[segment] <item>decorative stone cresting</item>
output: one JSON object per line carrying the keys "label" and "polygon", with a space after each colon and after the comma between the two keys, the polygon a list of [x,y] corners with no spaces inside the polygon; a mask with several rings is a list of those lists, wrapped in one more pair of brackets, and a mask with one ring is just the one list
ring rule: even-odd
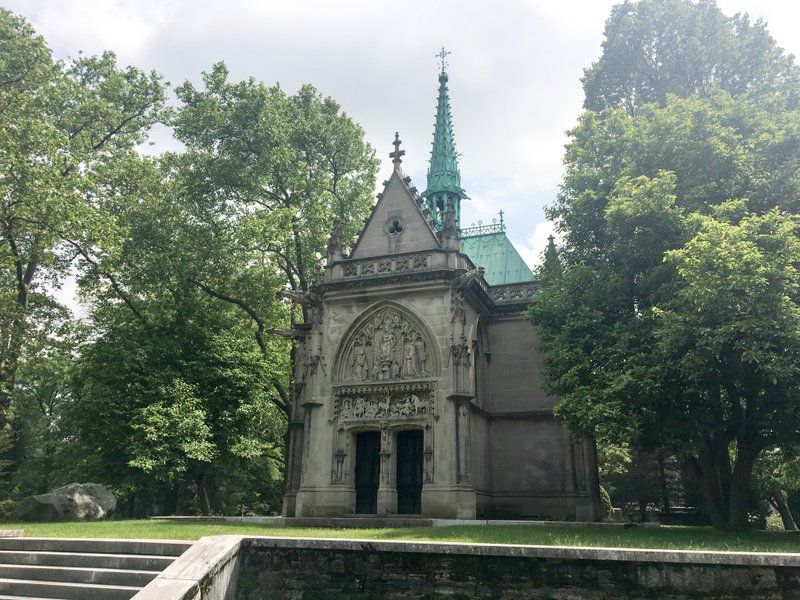
{"label": "decorative stone cresting", "polygon": [[394,257],[377,260],[378,259],[363,259],[355,261],[348,261],[343,268],[343,274],[344,278],[350,278],[381,275],[386,275],[392,273],[402,273],[412,271],[427,270],[430,266],[430,260],[431,254],[427,252],[401,255]]}
{"label": "decorative stone cresting", "polygon": [[523,284],[510,284],[494,286],[490,286],[490,297],[496,305],[511,304],[530,303],[536,291],[536,283],[525,283]]}

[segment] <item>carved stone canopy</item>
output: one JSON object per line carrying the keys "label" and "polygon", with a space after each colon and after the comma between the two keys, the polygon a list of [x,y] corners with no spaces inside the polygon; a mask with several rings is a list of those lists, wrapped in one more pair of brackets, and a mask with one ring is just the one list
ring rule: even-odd
{"label": "carved stone canopy", "polygon": [[431,376],[433,358],[423,333],[422,328],[400,310],[388,306],[379,310],[360,324],[346,345],[342,357],[341,368],[338,374],[341,381],[350,381],[356,383],[394,381],[426,378]]}

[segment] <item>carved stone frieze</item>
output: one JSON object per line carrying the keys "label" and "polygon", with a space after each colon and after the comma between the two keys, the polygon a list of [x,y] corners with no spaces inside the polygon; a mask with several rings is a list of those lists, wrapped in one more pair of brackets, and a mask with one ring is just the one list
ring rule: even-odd
{"label": "carved stone frieze", "polygon": [[350,345],[345,351],[345,372],[341,374],[342,380],[357,382],[380,381],[390,381],[404,379],[415,379],[427,377],[430,372],[428,350],[420,329],[401,313],[393,309],[387,307],[370,318],[356,333]]}
{"label": "carved stone frieze", "polygon": [[431,255],[428,251],[418,253],[399,255],[395,257],[377,260],[371,259],[352,260],[345,264],[343,270],[343,276],[346,278],[352,278],[379,275],[388,275],[394,273],[413,271],[426,270],[430,268],[430,261]]}
{"label": "carved stone frieze", "polygon": [[337,388],[334,393],[334,418],[338,419],[339,423],[366,422],[378,421],[383,422],[428,419],[434,416],[435,406],[433,387],[431,383],[421,383],[380,386],[352,386]]}

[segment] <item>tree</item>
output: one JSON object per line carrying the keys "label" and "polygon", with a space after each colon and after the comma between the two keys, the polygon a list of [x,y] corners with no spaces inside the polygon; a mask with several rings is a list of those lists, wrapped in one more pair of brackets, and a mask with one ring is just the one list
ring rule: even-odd
{"label": "tree", "polygon": [[[788,353],[781,359],[779,345],[763,345],[762,366],[740,371],[747,381],[719,375],[712,359],[740,361],[733,348],[723,347],[730,355],[712,355],[703,338],[692,338],[707,327],[709,336],[734,332],[752,352],[764,340],[756,335],[781,337],[778,325],[761,312],[723,312],[727,293],[746,294],[760,272],[747,260],[743,248],[758,248],[757,258],[778,271],[792,264],[792,221],[800,194],[800,167],[795,149],[800,148],[800,114],[766,110],[751,100],[716,91],[707,98],[667,96],[665,105],[647,104],[632,118],[621,108],[583,114],[566,153],[566,176],[557,203],[548,210],[565,241],[559,252],[563,266],[561,277],[545,277],[529,313],[541,336],[550,391],[564,397],[556,412],[575,433],[593,433],[601,444],[629,446],[638,451],[670,450],[690,462],[705,492],[706,507],[716,526],[741,527],[746,523],[752,464],[762,449],[791,437],[791,420],[780,420],[792,393],[789,389],[795,357]],[[724,263],[723,257],[695,257],[701,249],[724,251],[741,271],[714,278],[710,273]],[[748,433],[738,429],[736,407],[755,401],[760,418],[747,417]],[[729,246],[707,240],[717,230],[746,238]],[[762,373],[763,365],[780,363],[784,371],[773,381]],[[784,385],[785,396],[773,396],[773,385]],[[776,228],[775,233],[755,232],[769,223]],[[774,297],[764,297],[763,303],[778,302]]]}
{"label": "tree", "polygon": [[758,494],[767,500],[770,504],[779,514],[785,531],[797,531],[798,526],[787,498],[794,492],[800,491],[800,448],[795,445],[781,448],[769,448],[761,453],[754,469],[755,488]]}
{"label": "tree", "polygon": [[704,96],[720,89],[735,97],[746,96],[768,105],[776,103],[793,110],[800,106],[800,70],[769,34],[765,23],[761,19],[752,24],[747,15],[724,16],[713,0],[643,0],[635,1],[626,0],[613,8],[605,28],[602,57],[585,71],[582,80],[586,97],[584,107],[594,111],[622,106],[632,117],[640,107],[651,102],[665,103],[669,94],[684,96],[696,94]]}
{"label": "tree", "polygon": [[68,310],[53,304],[46,320],[42,318],[43,312],[39,311],[36,322],[30,327],[25,353],[20,361],[10,414],[10,435],[12,443],[8,453],[10,494],[18,497],[44,493],[74,480],[71,462],[65,455],[66,440],[71,434],[63,428],[63,410],[70,400],[70,380],[75,359],[88,333],[83,324],[74,322]]}
{"label": "tree", "polygon": [[690,462],[702,484],[705,500],[715,523],[736,527],[745,527],[753,472],[758,456],[768,448],[798,444],[797,424],[800,420],[800,292],[797,267],[800,263],[800,218],[772,210],[763,215],[748,214],[737,223],[706,216],[691,219],[699,230],[687,244],[665,254],[665,261],[676,268],[678,285],[674,294],[656,309],[658,350],[653,354],[663,360],[665,389],[651,410],[665,426],[681,431],[680,437],[690,441],[694,450]]}
{"label": "tree", "polygon": [[[85,472],[104,479],[130,503],[132,513],[149,513],[154,505],[169,513],[196,509],[206,514],[237,511],[237,505],[273,501],[268,483],[279,478],[282,464],[282,437],[286,422],[270,396],[272,371],[283,365],[268,363],[251,340],[247,326],[230,307],[224,310],[191,286],[185,297],[171,303],[154,294],[139,304],[150,320],[144,322],[122,304],[107,307],[93,317],[100,322],[99,336],[82,353],[75,371],[71,402],[65,407],[63,428],[75,437],[70,451]],[[227,483],[250,470],[250,464],[257,464],[264,484],[251,482],[236,489]],[[189,494],[189,505],[178,503]]]}
{"label": "tree", "polygon": [[130,67],[119,69],[111,52],[98,57],[83,57],[63,63],[54,61],[42,38],[36,35],[26,21],[3,9],[0,15],[0,430],[6,425],[18,367],[29,338],[31,324],[39,318],[38,313],[53,303],[47,291],[58,284],[73,266],[75,257],[113,254],[121,236],[105,206],[125,194],[118,183],[125,180],[128,167],[137,165],[136,145],[143,142],[150,127],[164,118],[164,90],[159,76]]}
{"label": "tree", "polygon": [[[284,288],[307,294],[315,283],[325,252],[326,240],[335,219],[339,219],[346,239],[355,237],[371,207],[377,163],[373,149],[363,140],[363,130],[353,122],[331,98],[323,97],[309,84],[290,96],[277,86],[268,87],[251,79],[236,83],[230,82],[225,64],[219,63],[203,76],[204,90],[187,83],[177,89],[181,105],[175,121],[176,136],[186,147],[186,152],[175,159],[175,167],[187,204],[191,205],[197,240],[195,264],[202,265],[191,281],[215,300],[232,305],[254,324],[254,335],[263,353],[268,354],[267,336],[272,333],[293,335],[285,328],[308,321],[307,306],[290,310],[288,322],[273,319],[275,292]],[[280,395],[282,410],[289,412],[288,375],[273,382]]]}

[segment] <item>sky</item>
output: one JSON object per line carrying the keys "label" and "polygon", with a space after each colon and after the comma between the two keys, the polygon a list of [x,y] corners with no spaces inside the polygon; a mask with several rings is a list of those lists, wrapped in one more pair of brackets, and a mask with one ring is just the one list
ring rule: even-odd
{"label": "sky", "polygon": [[[443,46],[453,53],[448,57],[449,89],[463,186],[471,198],[462,204],[462,226],[491,221],[503,209],[508,234],[529,264],[536,263],[552,229],[542,210],[555,199],[563,171],[561,162],[567,131],[575,125],[582,106],[581,73],[600,56],[604,23],[615,1],[599,0],[408,0],[404,2],[377,0],[4,0],[3,6],[26,17],[60,58],[113,50],[121,63],[159,71],[174,87],[187,80],[198,83],[202,72],[219,60],[226,62],[233,80],[252,77],[270,84],[277,82],[290,93],[306,82],[337,100],[351,117],[362,126],[383,162],[379,182],[391,173],[389,154],[395,130],[399,131],[405,152],[403,169],[422,190],[432,141],[438,82],[438,52]],[[777,42],[789,52],[800,56],[800,3],[796,0],[717,0],[724,13],[744,12],[766,21]],[[151,152],[176,148],[168,130],[154,131]]]}

